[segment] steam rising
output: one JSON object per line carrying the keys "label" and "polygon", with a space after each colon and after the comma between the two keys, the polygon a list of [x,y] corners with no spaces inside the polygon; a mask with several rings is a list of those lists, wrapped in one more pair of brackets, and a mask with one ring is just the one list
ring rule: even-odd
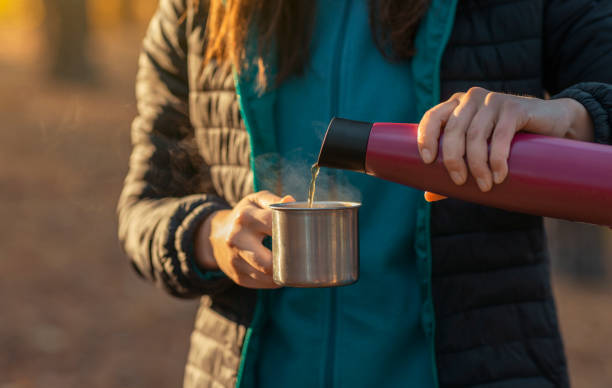
{"label": "steam rising", "polygon": [[[291,195],[298,201],[306,201],[311,177],[311,167],[316,161],[317,156],[313,155],[305,161],[303,154],[297,150],[282,158],[275,154],[260,155],[255,161],[255,165],[261,188],[269,190],[279,195]],[[349,183],[346,171],[324,168],[322,166],[316,184],[316,190],[315,201],[361,201],[361,194],[359,189]],[[275,172],[280,171],[280,176]]]}

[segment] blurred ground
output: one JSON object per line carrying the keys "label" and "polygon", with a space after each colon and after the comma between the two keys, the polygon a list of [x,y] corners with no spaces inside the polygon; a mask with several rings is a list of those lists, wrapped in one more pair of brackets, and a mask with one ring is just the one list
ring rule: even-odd
{"label": "blurred ground", "polygon": [[190,332],[195,314],[196,302],[172,299],[135,276],[119,248],[116,236],[115,206],[126,169],[129,152],[129,125],[135,113],[133,82],[142,28],[108,30],[93,37],[94,63],[99,71],[99,81],[95,87],[55,83],[47,79],[44,66],[30,59],[30,47],[11,47],[13,60],[0,56],[0,233],[0,388],[48,387],[180,387]]}
{"label": "blurred ground", "polygon": [[[197,303],[172,299],[135,276],[118,247],[114,209],[126,169],[129,152],[129,125],[135,113],[133,86],[137,53],[144,26],[100,29],[94,34],[90,45],[93,63],[99,71],[97,83],[87,86],[49,81],[39,53],[42,43],[34,36],[11,46],[12,37],[0,36],[0,158],[0,334],[0,388],[58,387],[180,387],[189,337]],[[612,287],[608,278],[587,286],[589,281],[572,280],[567,276],[555,276],[555,290],[574,387],[612,387]]]}

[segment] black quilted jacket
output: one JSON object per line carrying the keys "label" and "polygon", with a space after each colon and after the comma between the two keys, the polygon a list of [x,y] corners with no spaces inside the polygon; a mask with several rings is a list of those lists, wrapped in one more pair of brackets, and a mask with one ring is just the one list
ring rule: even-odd
{"label": "black quilted jacket", "polygon": [[[224,277],[202,276],[192,266],[194,229],[213,211],[232,206],[252,190],[248,140],[237,103],[231,71],[227,65],[202,65],[205,9],[189,0],[161,0],[143,44],[137,83],[138,115],[132,126],[133,150],[128,173],[118,207],[120,238],[136,272],[178,297],[201,297],[185,373],[185,387],[229,387],[235,384],[245,332],[252,318],[255,292],[237,286]],[[568,387],[568,374],[551,291],[547,253],[541,219],[449,199],[433,205],[431,223],[433,290],[436,318],[435,342],[440,386],[448,387]],[[574,98],[587,108],[595,125],[596,141],[609,144],[612,122],[612,68],[612,1],[592,0],[461,0],[457,9],[453,31],[441,64],[441,99],[477,85],[491,90],[544,97],[545,93]]]}

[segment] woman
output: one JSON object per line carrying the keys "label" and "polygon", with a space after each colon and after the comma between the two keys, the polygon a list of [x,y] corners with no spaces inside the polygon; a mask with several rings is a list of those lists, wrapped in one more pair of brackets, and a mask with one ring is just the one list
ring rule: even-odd
{"label": "woman", "polygon": [[137,84],[139,115],[132,126],[133,148],[129,171],[119,205],[120,238],[137,272],[178,297],[202,297],[192,337],[184,385],[226,387],[401,386],[568,387],[567,371],[550,285],[547,256],[541,219],[448,199],[428,205],[419,191],[352,173],[335,171],[334,178],[357,187],[361,194],[361,279],[354,286],[328,289],[277,289],[271,278],[271,252],[261,242],[271,229],[269,204],[304,197],[307,189],[291,189],[290,175],[269,163],[258,163],[267,155],[314,160],[326,124],[333,115],[364,121],[419,122],[420,150],[425,163],[434,161],[441,129],[444,162],[455,184],[474,178],[484,192],[505,180],[510,141],[518,130],[588,141],[610,143],[612,96],[612,3],[587,0],[464,0],[391,0],[314,2],[279,0],[210,0],[210,4],[181,0],[162,0],[144,42]]}

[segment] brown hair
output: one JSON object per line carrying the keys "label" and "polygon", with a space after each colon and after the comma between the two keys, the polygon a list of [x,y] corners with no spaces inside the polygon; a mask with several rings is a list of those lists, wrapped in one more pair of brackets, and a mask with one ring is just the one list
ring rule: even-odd
{"label": "brown hair", "polygon": [[[206,32],[205,64],[213,60],[231,62],[239,71],[245,69],[247,56],[246,47],[247,35],[252,31],[257,38],[256,42],[257,52],[248,55],[255,55],[258,68],[258,84],[264,90],[267,85],[264,59],[268,54],[276,55],[277,69],[273,84],[277,85],[291,75],[302,73],[309,57],[310,40],[314,21],[316,1],[308,0],[210,0]],[[392,60],[401,60],[410,58],[414,53],[414,39],[419,23],[426,11],[430,0],[369,0],[369,17],[371,30],[377,46],[384,56]]]}

